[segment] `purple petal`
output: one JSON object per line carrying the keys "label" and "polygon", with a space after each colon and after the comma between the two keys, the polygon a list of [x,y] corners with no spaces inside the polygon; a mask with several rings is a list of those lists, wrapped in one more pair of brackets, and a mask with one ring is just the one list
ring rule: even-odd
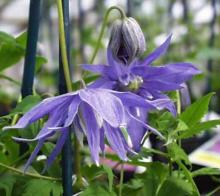
{"label": "purple petal", "polygon": [[171,39],[172,35],[170,35],[165,41],[162,45],[157,48],[144,59],[140,64],[140,66],[145,65],[143,66],[149,65],[154,61],[160,57],[165,54],[170,44]]}
{"label": "purple petal", "polygon": [[68,129],[63,129],[60,136],[57,141],[56,144],[55,148],[53,150],[49,156],[47,160],[46,165],[42,173],[44,173],[50,166],[54,160],[61,151],[68,135],[69,131]]}
{"label": "purple petal", "polygon": [[104,123],[105,134],[108,141],[111,147],[118,155],[122,160],[127,161],[128,159],[126,153],[127,155],[127,151],[125,146],[124,145],[126,142],[122,133],[121,134],[121,130],[118,128],[114,128],[107,123]]}
{"label": "purple petal", "polygon": [[39,152],[41,148],[44,143],[44,140],[40,140],[32,153],[24,167],[24,174],[26,172],[28,168],[35,158]]}
{"label": "purple petal", "polygon": [[124,119],[124,109],[122,104],[119,98],[110,93],[110,91],[103,89],[82,89],[84,90],[80,90],[79,94],[82,100],[89,104],[98,114],[112,126],[114,127],[118,127],[123,123]]}
{"label": "purple petal", "polygon": [[35,138],[31,139],[21,138],[13,137],[14,140],[21,142],[30,142],[43,139],[43,138],[47,138],[52,136],[56,130],[52,130],[48,128],[53,127],[59,127],[60,130],[60,126],[63,125],[64,122],[67,116],[67,105],[62,105],[57,108],[56,108],[50,112],[49,118],[47,122],[46,122],[44,126],[40,131]]}
{"label": "purple petal", "polygon": [[91,83],[88,87],[89,88],[100,88],[109,89],[113,89],[116,83],[116,82],[111,80],[107,78],[102,77],[98,79]]}
{"label": "purple petal", "polygon": [[191,101],[189,91],[187,85],[184,83],[182,86],[184,87],[180,89],[181,104],[181,106],[183,109],[187,107],[187,106],[191,104]]}
{"label": "purple petal", "polygon": [[191,79],[193,76],[201,73],[201,71],[196,68],[193,64],[189,63],[176,63],[172,64],[168,64],[163,66],[141,66],[133,68],[132,70],[134,73],[143,77],[145,82],[151,81],[155,81],[159,80],[160,81],[172,83],[177,84],[181,84],[186,81]]}
{"label": "purple petal", "polygon": [[72,129],[78,140],[81,146],[83,146],[83,142],[84,134],[83,129],[81,125],[80,120],[78,116],[78,114],[75,119],[73,125],[74,123],[74,129]]}
{"label": "purple petal", "polygon": [[81,106],[83,118],[84,121],[86,126],[86,133],[89,146],[91,154],[91,156],[94,162],[98,165],[99,163],[99,157],[100,139],[100,132],[96,117],[94,112],[92,108],[86,103],[82,103]]}
{"label": "purple petal", "polygon": [[127,110],[126,111],[126,115],[127,119],[126,120],[127,124],[129,124],[131,120],[134,120],[135,122],[140,124],[147,129],[148,129],[153,132],[153,133],[157,135],[161,138],[164,139],[164,138],[160,132],[154,128],[147,124],[142,121],[134,116]]}
{"label": "purple petal", "polygon": [[[129,135],[131,139],[133,148],[135,151],[139,151],[141,146],[141,142],[147,130],[146,129],[142,124],[138,123],[137,123],[132,117],[128,123],[127,128],[127,130]],[[139,118],[141,121],[146,122],[147,118],[147,114],[146,110],[139,108],[132,108],[131,110],[130,108],[130,113],[137,118]]]}
{"label": "purple petal", "polygon": [[22,117],[19,120],[16,124],[16,125],[8,127],[4,127],[4,130],[9,129],[19,129],[24,128],[28,125],[36,121],[45,115],[46,115],[51,112],[51,111],[57,107],[66,103],[70,101],[72,94],[64,94],[66,95],[56,96],[58,97],[49,98],[44,100],[39,104],[34,107]]}
{"label": "purple petal", "polygon": [[129,107],[143,107],[147,109],[157,109],[151,104],[149,103],[151,102],[141,97],[140,96],[130,92],[123,92],[111,91],[112,93],[118,97],[119,97],[123,104]]}
{"label": "purple petal", "polygon": [[100,129],[100,148],[102,152],[103,154],[105,150],[105,131],[103,127]]}
{"label": "purple petal", "polygon": [[151,81],[147,81],[142,84],[142,87],[150,91],[151,93],[151,89],[159,91],[171,91],[176,90],[182,88],[182,86],[180,84],[168,82],[161,80],[153,80]]}

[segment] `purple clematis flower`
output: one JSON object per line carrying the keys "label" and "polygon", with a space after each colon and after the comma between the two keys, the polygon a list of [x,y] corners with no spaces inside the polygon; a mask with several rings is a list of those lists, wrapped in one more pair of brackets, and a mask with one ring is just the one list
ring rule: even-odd
{"label": "purple clematis flower", "polygon": [[58,137],[56,145],[47,160],[46,167],[50,166],[53,161],[61,150],[68,135],[68,127],[72,125],[73,126],[73,130],[82,144],[83,135],[86,135],[91,153],[92,160],[97,164],[99,163],[99,152],[104,150],[104,138],[105,136],[111,147],[118,155],[121,159],[127,161],[127,152],[132,152],[127,143],[121,130],[121,126],[127,128],[127,126],[131,121],[141,125],[162,137],[159,132],[131,114],[127,108],[132,107],[138,107],[143,108],[146,110],[158,109],[163,108],[164,103],[166,105],[169,100],[167,99],[162,99],[153,101],[144,99],[136,95],[129,92],[118,92],[106,89],[82,89],[78,91],[46,99],[34,107],[20,118],[16,125],[3,128],[6,129],[19,129],[24,128],[41,118],[48,115],[48,119],[45,123],[43,127],[34,139],[18,138],[14,137],[15,141],[26,142],[38,141],[37,145],[30,157],[25,166],[25,171],[32,162],[39,152],[45,141],[56,133],[58,133]]}
{"label": "purple clematis flower", "polygon": [[[90,85],[89,88],[102,88],[111,89],[124,92],[130,91],[150,101],[164,99],[170,100],[163,105],[163,109],[167,109],[176,115],[176,111],[175,106],[172,100],[164,93],[170,91],[181,89],[186,81],[191,79],[195,75],[201,73],[195,66],[190,63],[180,62],[182,63],[174,63],[161,66],[153,66],[151,65],[156,59],[165,54],[168,48],[171,38],[171,34],[165,42],[151,53],[143,60],[135,59],[129,64],[128,62],[122,63],[117,61],[113,58],[111,50],[108,47],[107,56],[108,65],[81,65],[86,70],[101,74],[101,77]],[[139,150],[141,141],[143,137],[147,130],[143,126],[132,121],[128,125],[128,131],[131,138],[132,143],[135,150]],[[129,107],[128,109],[131,114],[142,121],[146,121],[147,113],[145,109],[137,107]]]}

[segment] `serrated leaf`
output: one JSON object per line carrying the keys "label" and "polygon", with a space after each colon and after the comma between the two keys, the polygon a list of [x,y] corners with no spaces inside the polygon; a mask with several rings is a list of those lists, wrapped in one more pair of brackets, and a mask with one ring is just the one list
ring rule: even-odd
{"label": "serrated leaf", "polygon": [[105,165],[103,165],[103,168],[106,173],[107,173],[109,184],[109,191],[112,192],[113,183],[114,175],[111,168]]}
{"label": "serrated leaf", "polygon": [[189,129],[186,129],[185,131],[180,134],[179,138],[185,139],[183,138],[189,138],[193,136],[202,132],[203,131],[205,131],[215,127],[218,125],[220,125],[220,120],[212,120],[210,121],[202,122],[195,125]]}
{"label": "serrated leaf", "polygon": [[28,181],[27,182],[25,185],[24,194],[23,192],[22,196],[37,196],[42,195],[49,196],[52,192],[53,194],[53,196],[61,196],[62,194],[62,187],[61,183],[51,181],[47,180],[37,179],[33,179]]}
{"label": "serrated leaf", "polygon": [[184,164],[191,165],[190,160],[189,162],[188,156],[184,151],[183,149],[179,147],[176,143],[172,143],[168,145],[168,150],[170,155],[174,161],[180,161],[182,160],[186,163]]}
{"label": "serrated leaf", "polygon": [[180,119],[186,123],[189,127],[193,127],[196,123],[200,121],[203,116],[208,112],[208,106],[211,98],[214,94],[215,93],[210,93],[205,96],[201,98],[188,107],[186,109],[180,116]]}
{"label": "serrated leaf", "polygon": [[182,179],[174,177],[169,177],[169,178],[165,180],[160,189],[157,195],[155,196],[187,196],[191,196],[196,195],[193,192],[193,190],[191,184],[188,183]]}
{"label": "serrated leaf", "polygon": [[199,169],[195,171],[192,172],[192,177],[194,177],[204,175],[220,175],[220,169],[216,168],[203,168]]}

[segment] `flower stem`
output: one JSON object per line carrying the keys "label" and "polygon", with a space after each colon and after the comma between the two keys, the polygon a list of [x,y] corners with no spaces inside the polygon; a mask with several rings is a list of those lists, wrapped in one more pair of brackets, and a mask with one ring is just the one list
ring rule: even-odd
{"label": "flower stem", "polygon": [[8,166],[2,163],[0,163],[0,166],[4,168],[14,172],[20,174],[31,177],[36,178],[44,179],[46,180],[57,181],[61,181],[61,179],[59,178],[57,178],[46,176],[41,175],[37,174],[30,173],[28,172],[24,173],[24,172],[13,167]]}
{"label": "flower stem", "polygon": [[63,66],[64,74],[66,82],[68,92],[71,92],[72,90],[72,84],[70,76],[69,65],[67,53],[66,39],[64,25],[64,20],[63,11],[62,0],[57,0],[58,11],[59,23],[59,35],[60,43],[61,55]]}
{"label": "flower stem", "polygon": [[122,21],[125,17],[126,19],[126,14],[124,12],[120,7],[116,6],[113,6],[109,8],[105,14],[104,19],[102,24],[100,33],[98,39],[96,47],[91,58],[89,62],[91,64],[93,64],[95,58],[99,49],[101,44],[101,40],[104,34],[105,27],[107,26],[108,18],[110,14],[111,11],[114,10],[118,10],[120,14]]}
{"label": "flower stem", "polygon": [[191,174],[186,167],[181,161],[176,161],[176,162],[178,165],[183,171],[186,177],[190,183],[191,183],[194,190],[197,196],[201,195],[200,194],[198,189],[193,179]]}
{"label": "flower stem", "polygon": [[119,196],[122,196],[123,183],[124,179],[124,165],[122,162],[121,166],[120,177],[119,192]]}

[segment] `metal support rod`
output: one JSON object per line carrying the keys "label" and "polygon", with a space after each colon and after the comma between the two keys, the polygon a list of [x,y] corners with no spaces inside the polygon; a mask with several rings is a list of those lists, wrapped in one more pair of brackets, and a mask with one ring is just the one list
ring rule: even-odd
{"label": "metal support rod", "polygon": [[22,82],[21,93],[23,98],[33,93],[33,88],[34,76],[35,68],[36,56],[36,52],[38,36],[40,19],[40,14],[41,0],[30,0],[29,13],[28,27],[27,36],[27,40],[25,57],[24,66],[23,77]]}
{"label": "metal support rod", "polygon": [[[72,183],[73,165],[72,161],[73,153],[72,155],[71,136],[71,131],[69,127],[69,134],[65,142],[62,153],[62,175],[63,191],[63,195],[66,196],[72,196]],[[69,65],[70,67],[70,28],[69,23],[70,25],[69,18],[69,0],[62,0],[63,13],[64,17],[64,26],[66,42],[67,52],[67,56]],[[59,93],[62,94],[67,93],[67,88],[65,79],[64,75],[63,64],[61,59],[61,52],[59,55]]]}

